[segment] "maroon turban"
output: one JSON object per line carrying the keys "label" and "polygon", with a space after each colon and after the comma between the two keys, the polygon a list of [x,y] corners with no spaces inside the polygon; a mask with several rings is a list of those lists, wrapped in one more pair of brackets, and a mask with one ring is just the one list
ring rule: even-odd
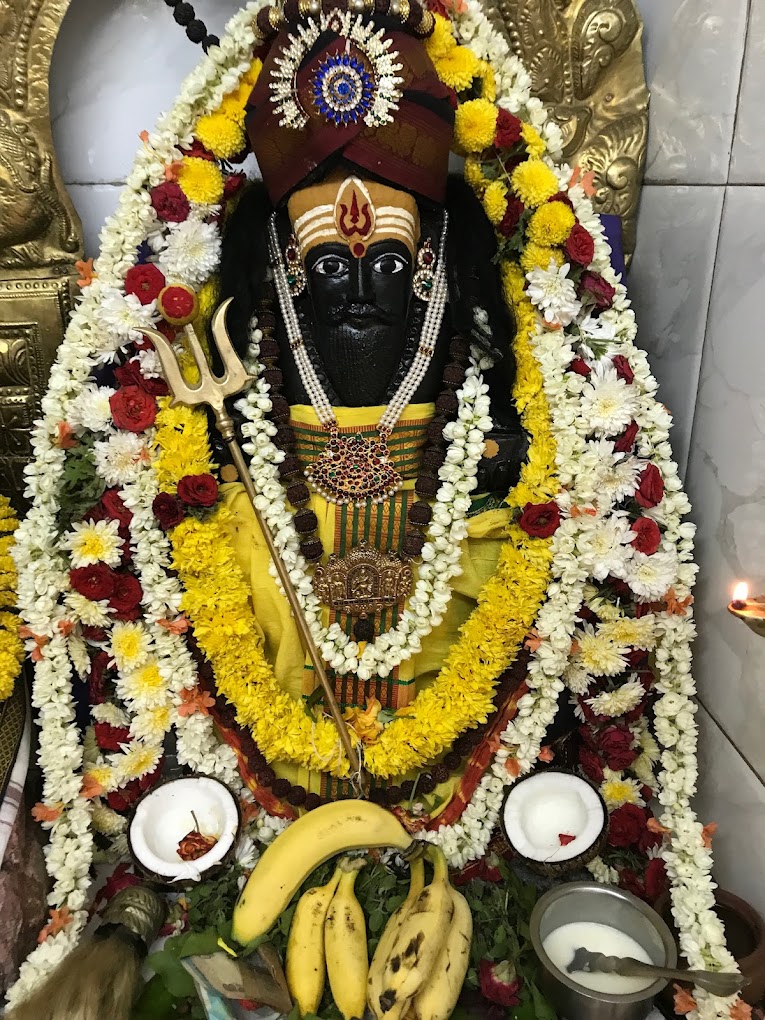
{"label": "maroon turban", "polygon": [[257,158],[262,177],[273,203],[277,205],[317,169],[339,156],[393,185],[441,204],[445,198],[449,158],[454,126],[453,92],[440,81],[422,42],[401,30],[386,31],[402,67],[397,73],[403,80],[398,110],[392,110],[393,122],[380,127],[368,127],[362,117],[341,124],[331,120],[316,101],[316,80],[327,60],[335,60],[346,51],[346,39],[332,30],[324,31],[298,68],[295,82],[298,101],[309,122],[301,129],[279,125],[281,117],[272,100],[271,86],[277,59],[289,42],[289,30],[282,31],[271,47],[249,101],[246,125],[252,149]]}

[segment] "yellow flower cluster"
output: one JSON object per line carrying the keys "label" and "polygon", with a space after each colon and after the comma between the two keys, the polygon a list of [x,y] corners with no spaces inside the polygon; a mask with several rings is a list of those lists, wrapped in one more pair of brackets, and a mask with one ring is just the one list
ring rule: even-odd
{"label": "yellow flower cluster", "polygon": [[502,220],[507,209],[507,187],[502,181],[498,180],[489,184],[486,189],[483,196],[483,204],[488,218],[493,225],[498,225]]}
{"label": "yellow flower cluster", "polygon": [[207,159],[194,157],[185,157],[181,162],[181,166],[178,173],[178,183],[186,196],[191,202],[203,204],[217,204],[223,196],[224,184],[223,174],[215,162]]}
{"label": "yellow flower cluster", "polygon": [[516,167],[511,176],[511,181],[513,190],[527,208],[536,208],[549,200],[559,191],[558,181],[554,173],[540,158],[530,158]]}
{"label": "yellow flower cluster", "polygon": [[241,152],[245,147],[245,137],[244,126],[246,105],[253,87],[262,69],[262,62],[256,58],[236,89],[226,95],[218,109],[213,113],[202,117],[197,123],[194,136],[218,159],[229,159]]}
{"label": "yellow flower cluster", "polygon": [[491,146],[495,138],[498,113],[496,106],[487,99],[481,98],[467,101],[459,105],[455,115],[455,140],[458,146],[466,153],[476,153],[481,152]]}
{"label": "yellow flower cluster", "polygon": [[527,235],[532,242],[542,246],[562,245],[568,237],[576,221],[573,211],[564,202],[556,201],[545,204],[535,211],[528,224]]}
{"label": "yellow flower cluster", "polygon": [[19,618],[13,610],[16,603],[17,573],[10,553],[14,542],[13,533],[18,526],[18,520],[7,498],[0,495],[0,702],[6,700],[12,693],[19,674],[24,656],[24,647],[19,635]]}

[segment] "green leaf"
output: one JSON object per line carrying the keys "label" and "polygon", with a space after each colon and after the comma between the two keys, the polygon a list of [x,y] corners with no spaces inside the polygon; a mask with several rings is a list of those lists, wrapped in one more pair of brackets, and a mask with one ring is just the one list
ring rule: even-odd
{"label": "green leaf", "polygon": [[165,950],[152,954],[148,957],[146,963],[163,981],[170,994],[176,998],[185,998],[194,996],[196,992],[192,978],[184,968],[175,954],[171,951]]}
{"label": "green leaf", "polygon": [[209,955],[217,952],[221,949],[218,945],[218,933],[216,929],[211,928],[199,933],[193,932],[189,933],[178,955],[179,959],[197,955]]}

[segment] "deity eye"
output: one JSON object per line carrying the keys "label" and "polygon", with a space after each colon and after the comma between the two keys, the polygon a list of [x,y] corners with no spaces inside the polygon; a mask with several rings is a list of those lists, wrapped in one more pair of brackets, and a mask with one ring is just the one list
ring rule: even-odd
{"label": "deity eye", "polygon": [[347,260],[337,255],[326,255],[317,260],[311,271],[325,276],[332,277],[339,277],[345,275],[348,271],[348,264]]}
{"label": "deity eye", "polygon": [[373,271],[382,275],[393,275],[408,270],[409,266],[405,259],[399,255],[394,253],[386,253],[375,260],[372,266]]}

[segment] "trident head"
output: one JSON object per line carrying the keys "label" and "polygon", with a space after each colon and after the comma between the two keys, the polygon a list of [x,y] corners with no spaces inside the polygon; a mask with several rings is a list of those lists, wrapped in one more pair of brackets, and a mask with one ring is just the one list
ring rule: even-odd
{"label": "trident head", "polygon": [[234,349],[227,332],[225,321],[227,310],[233,299],[228,299],[216,311],[212,320],[212,333],[225,370],[223,376],[216,376],[211,369],[195,331],[191,325],[185,326],[185,333],[200,376],[199,382],[193,385],[185,380],[174,351],[163,335],[152,329],[141,330],[154,344],[164,375],[172,394],[172,404],[180,403],[193,407],[204,403],[210,405],[217,415],[225,413],[225,398],[236,395],[242,391],[252,379]]}

